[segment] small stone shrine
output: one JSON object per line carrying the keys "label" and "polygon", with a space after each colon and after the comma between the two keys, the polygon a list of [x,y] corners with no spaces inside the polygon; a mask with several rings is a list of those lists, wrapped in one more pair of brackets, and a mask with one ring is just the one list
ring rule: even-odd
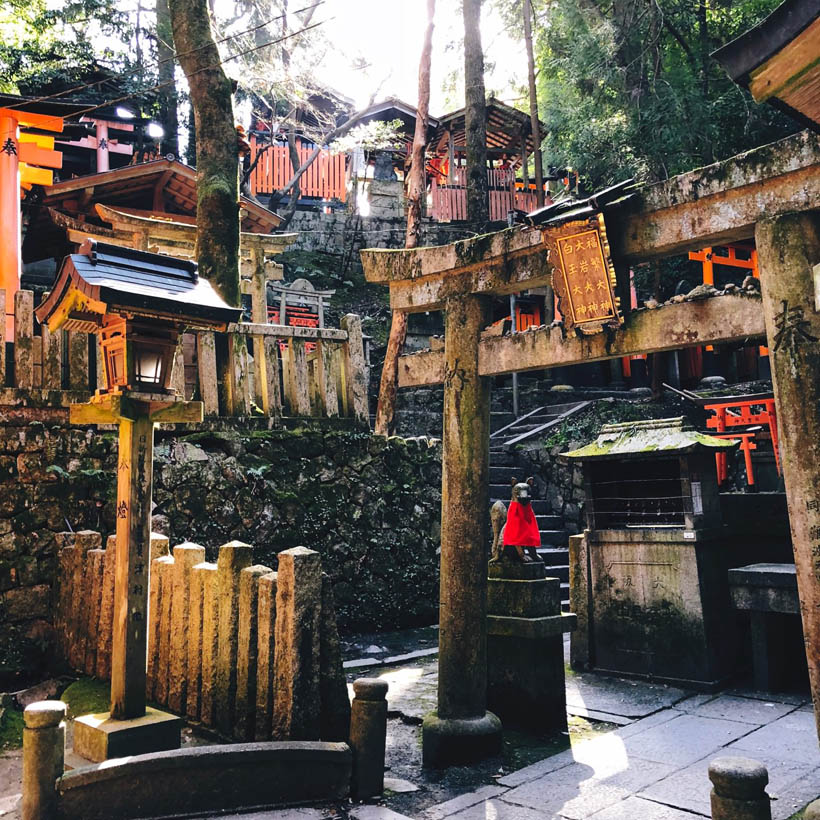
{"label": "small stone shrine", "polygon": [[699,433],[683,417],[605,425],[595,441],[580,449],[563,454],[564,459],[582,462],[585,477],[587,531],[570,542],[571,605],[578,612],[583,652],[573,651],[573,665],[609,672],[634,675],[705,688],[717,687],[733,669],[733,631],[727,579],[728,552],[724,543],[714,455],[733,451],[738,443]]}

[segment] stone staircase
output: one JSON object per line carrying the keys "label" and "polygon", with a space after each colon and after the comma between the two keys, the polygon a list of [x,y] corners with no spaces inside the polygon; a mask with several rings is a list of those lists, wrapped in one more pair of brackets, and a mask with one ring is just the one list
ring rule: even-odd
{"label": "stone staircase", "polygon": [[[587,406],[590,402],[582,401],[564,404],[541,406],[512,421],[508,421],[491,434],[490,443],[489,493],[491,506],[498,499],[508,506],[511,498],[511,479],[525,480],[531,467],[521,466],[512,447],[535,435],[540,435]],[[568,533],[564,526],[562,516],[552,514],[545,499],[533,499],[532,505],[541,536],[541,544],[538,553],[546,565],[548,576],[558,578],[561,584],[562,609],[569,610],[569,584]]]}

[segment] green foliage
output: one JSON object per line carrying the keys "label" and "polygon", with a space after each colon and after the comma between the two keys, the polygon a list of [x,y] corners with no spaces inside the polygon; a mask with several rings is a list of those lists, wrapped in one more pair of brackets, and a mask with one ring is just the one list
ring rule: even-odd
{"label": "green foliage", "polygon": [[[0,89],[7,92],[36,95],[52,93],[99,79],[107,82],[83,90],[82,99],[103,98],[116,72],[133,68],[128,44],[135,30],[129,22],[128,16],[114,0],[71,0],[58,4],[42,0],[8,0],[0,8]],[[116,85],[117,89],[135,85],[121,82]]]}
{"label": "green foliage", "polygon": [[67,704],[68,716],[72,718],[81,715],[108,711],[110,704],[110,687],[108,682],[99,680],[95,678],[81,678],[66,688],[62,695],[61,700]]}
{"label": "green foliage", "polygon": [[[755,104],[749,95],[732,82],[709,53],[748,29],[778,5],[781,0],[742,0],[704,3],[679,0],[624,0],[615,4],[604,0],[535,0],[535,43],[540,116],[548,124],[543,144],[545,166],[577,168],[586,186],[595,190],[631,176],[652,182],[726,157],[797,131],[799,127],[769,106]],[[520,0],[497,0],[496,4],[513,27],[520,17]]]}
{"label": "green foliage", "polygon": [[4,709],[0,706],[0,751],[21,748],[22,742],[24,723],[22,712],[11,708]]}
{"label": "green foliage", "polygon": [[397,150],[403,147],[403,142],[399,135],[399,130],[402,126],[402,121],[397,119],[389,122],[373,121],[356,126],[344,135],[333,141],[329,147],[332,153],[345,153],[357,148],[367,151],[390,150]]}

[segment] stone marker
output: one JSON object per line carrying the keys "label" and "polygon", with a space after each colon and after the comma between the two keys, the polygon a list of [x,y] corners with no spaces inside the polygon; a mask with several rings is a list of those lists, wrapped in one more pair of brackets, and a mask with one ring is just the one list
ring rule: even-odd
{"label": "stone marker", "polygon": [[319,553],[301,546],[278,553],[279,565],[277,578],[275,645],[275,673],[272,735],[275,740],[318,740],[320,735],[320,638],[319,631],[322,573]]}
{"label": "stone marker", "polygon": [[770,796],[764,791],[769,779],[766,767],[757,761],[741,757],[721,757],[713,760],[709,765],[708,775],[713,785],[711,793],[712,820],[771,820]]}
{"label": "stone marker", "polygon": [[271,736],[274,690],[274,679],[273,668],[275,648],[276,595],[277,587],[277,572],[271,572],[259,578],[258,585],[257,622],[257,678],[255,724],[255,740],[269,740]]}
{"label": "stone marker", "polygon": [[198,564],[193,570],[196,580],[196,592],[201,597],[202,627],[200,667],[200,693],[199,718],[204,725],[213,727],[215,720],[215,709],[214,690],[216,662],[218,651],[218,632],[219,602],[216,594],[217,564],[207,563]]}
{"label": "stone marker", "polygon": [[350,730],[351,710],[341,652],[331,581],[327,574],[323,573],[322,578],[320,628],[320,673],[321,715],[320,738],[326,741],[347,741]]}
{"label": "stone marker", "polygon": [[174,547],[173,591],[166,592],[171,598],[170,649],[168,707],[179,714],[185,714],[186,708],[188,673],[190,601],[191,573],[192,567],[205,560],[205,549],[201,546],[187,542]]}
{"label": "stone marker", "polygon": [[567,726],[563,644],[563,633],[574,629],[575,614],[562,614],[560,582],[558,578],[547,578],[543,562],[521,563],[502,558],[490,562],[488,568],[488,696],[488,706],[504,723],[518,726],[527,731],[566,730]]}
{"label": "stone marker", "polygon": [[115,558],[116,546],[116,535],[110,535],[107,540],[105,553],[100,610],[100,617],[98,633],[97,670],[96,674],[99,679],[109,680],[111,672],[111,650],[113,626],[114,594]]}
{"label": "stone marker", "polygon": [[216,726],[226,736],[232,735],[237,676],[237,651],[239,603],[239,573],[246,567],[250,566],[252,558],[252,547],[239,541],[234,541],[220,547],[217,564],[216,594],[219,608],[218,625],[218,641],[214,695]]}
{"label": "stone marker", "polygon": [[255,565],[241,570],[239,581],[239,611],[237,673],[237,683],[234,724],[234,737],[238,740],[253,740],[255,733],[255,707],[256,703],[258,636],[257,620],[259,579],[271,572],[271,568],[263,565]]}
{"label": "stone marker", "polygon": [[169,688],[170,642],[171,628],[172,588],[174,572],[174,557],[169,555],[156,560],[153,566],[159,577],[159,606],[157,611],[159,638],[157,650],[156,675],[154,686],[154,696],[157,702],[167,705]]}
{"label": "stone marker", "polygon": [[816,800],[809,804],[806,808],[803,815],[803,820],[820,820],[820,800]]}
{"label": "stone marker", "polygon": [[24,711],[22,797],[22,820],[51,820],[55,813],[57,793],[55,787],[55,780],[62,776],[64,767],[66,704],[61,701],[41,701],[30,704]]}
{"label": "stone marker", "polygon": [[360,800],[380,795],[384,787],[384,770],[386,739],[387,706],[386,695],[389,687],[385,680],[361,678],[353,682],[354,696],[351,712],[350,733],[350,744],[353,754],[353,774],[351,784],[352,797]]}

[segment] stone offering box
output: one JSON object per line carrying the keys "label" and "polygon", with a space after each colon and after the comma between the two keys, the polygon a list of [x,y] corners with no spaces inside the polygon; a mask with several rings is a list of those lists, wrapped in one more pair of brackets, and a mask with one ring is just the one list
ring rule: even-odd
{"label": "stone offering box", "polygon": [[684,418],[604,425],[596,441],[578,450],[562,454],[562,458],[584,464],[587,528],[584,547],[574,550],[576,565],[571,569],[573,606],[583,597],[578,629],[585,625],[586,666],[604,672],[634,675],[704,688],[717,687],[733,669],[733,626],[727,581],[728,553],[725,547],[716,477],[715,454],[733,451],[738,442],[717,439],[695,431]]}

